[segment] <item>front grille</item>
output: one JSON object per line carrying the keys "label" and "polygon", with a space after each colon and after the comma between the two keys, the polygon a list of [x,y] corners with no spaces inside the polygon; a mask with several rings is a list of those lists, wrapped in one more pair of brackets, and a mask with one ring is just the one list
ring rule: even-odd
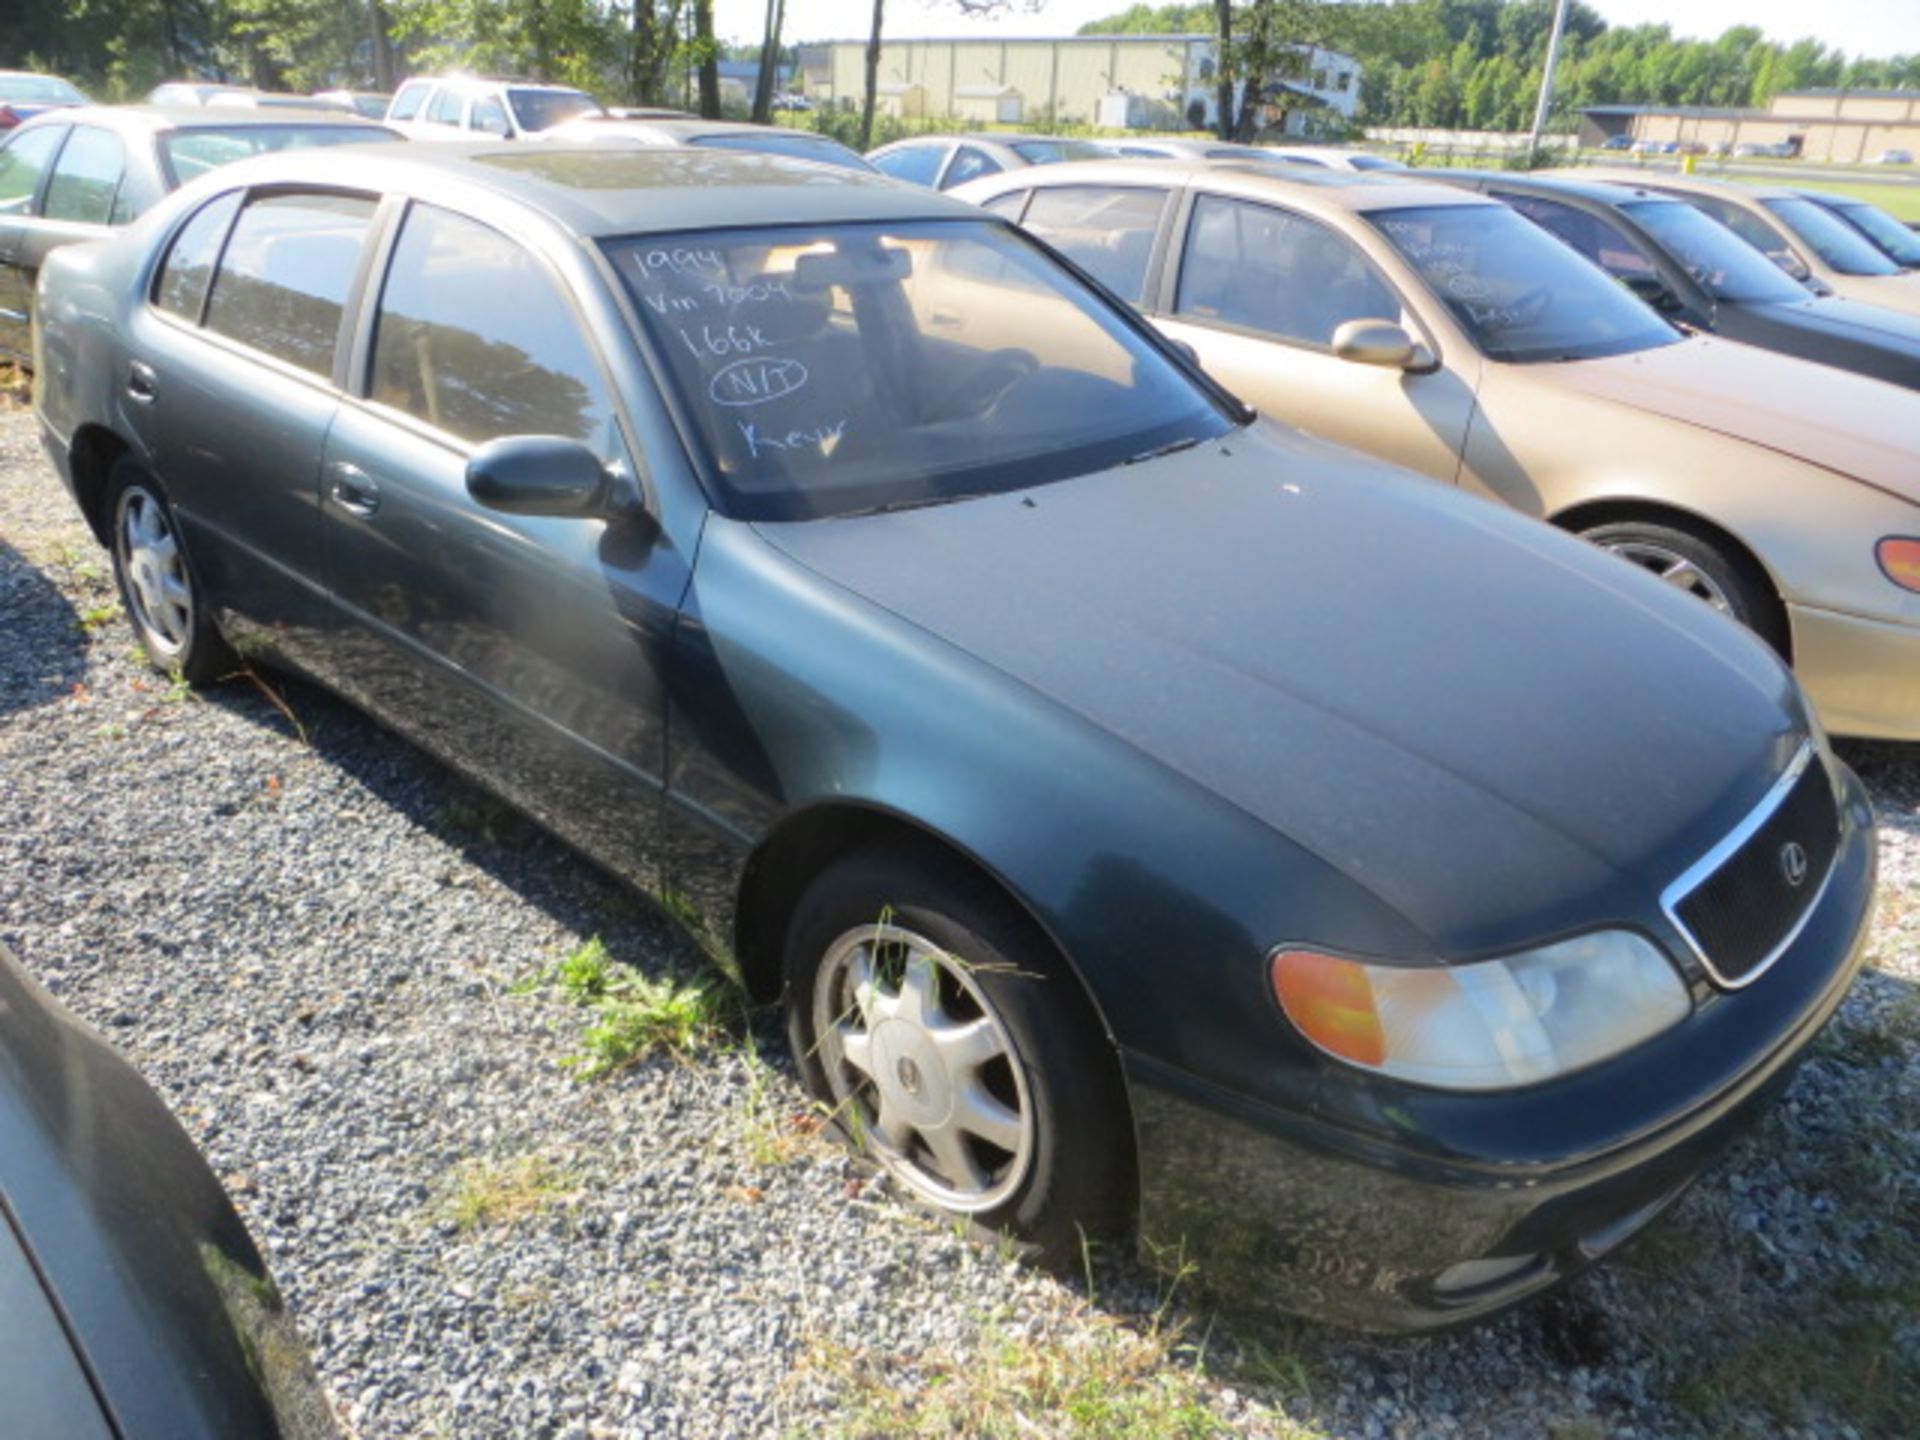
{"label": "front grille", "polygon": [[1794,935],[1822,888],[1839,846],[1839,816],[1826,765],[1815,755],[1782,797],[1777,791],[1768,799],[1775,807],[1742,842],[1671,905],[1671,913],[1688,935],[1713,978],[1728,986],[1738,986],[1756,977]]}

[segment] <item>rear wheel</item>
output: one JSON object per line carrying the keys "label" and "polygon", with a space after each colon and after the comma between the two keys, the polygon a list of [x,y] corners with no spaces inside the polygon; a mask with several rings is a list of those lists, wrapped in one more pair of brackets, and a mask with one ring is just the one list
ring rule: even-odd
{"label": "rear wheel", "polygon": [[217,629],[188,562],[175,514],[156,481],[132,459],[122,456],[110,472],[106,498],[115,578],[131,623],[153,666],[167,673],[178,673],[194,685],[208,682],[234,670],[238,662]]}
{"label": "rear wheel", "polygon": [[1648,571],[1665,583],[1691,595],[1751,629],[1784,655],[1787,639],[1772,588],[1751,561],[1689,531],[1648,521],[1629,521],[1599,524],[1581,532],[1583,538]]}
{"label": "rear wheel", "polygon": [[1121,1229],[1131,1209],[1131,1131],[1115,1057],[1079,984],[998,891],[957,864],[869,850],[833,866],[808,889],[790,926],[786,956],[788,1024],[803,1075],[849,1137],[908,1192],[934,1207],[1011,1236],[1044,1263],[1065,1264],[1079,1252],[1081,1233],[1095,1238]]}

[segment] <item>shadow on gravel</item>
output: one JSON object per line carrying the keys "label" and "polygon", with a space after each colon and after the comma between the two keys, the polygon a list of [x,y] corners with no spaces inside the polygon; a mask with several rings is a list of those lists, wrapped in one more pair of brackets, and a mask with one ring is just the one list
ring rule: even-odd
{"label": "shadow on gravel", "polygon": [[265,670],[252,677],[241,675],[202,692],[206,700],[238,717],[293,741],[304,739],[314,753],[420,829],[438,837],[493,880],[565,928],[584,936],[599,936],[612,957],[648,975],[688,975],[708,963],[692,938],[652,901],[445,764],[327,690],[282,672]]}
{"label": "shadow on gravel", "polygon": [[31,637],[27,643],[0,648],[0,717],[58,700],[70,694],[86,673],[87,637],[79,615],[54,582],[4,540],[0,538],[0,634]]}

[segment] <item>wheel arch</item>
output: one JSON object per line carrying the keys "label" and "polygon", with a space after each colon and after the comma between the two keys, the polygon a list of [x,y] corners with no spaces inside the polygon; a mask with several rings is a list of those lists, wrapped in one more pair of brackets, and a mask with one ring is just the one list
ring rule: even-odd
{"label": "wheel arch", "polygon": [[1548,516],[1550,524],[1577,535],[1602,524],[1641,522],[1658,524],[1682,531],[1726,553],[1733,562],[1747,569],[1763,584],[1775,626],[1774,634],[1781,636],[1787,662],[1792,663],[1792,629],[1780,581],[1756,550],[1736,533],[1699,512],[1666,501],[1640,497],[1609,497],[1580,501]]}
{"label": "wheel arch", "polygon": [[114,466],[122,457],[136,453],[133,446],[111,429],[103,425],[89,423],[76,430],[69,443],[69,465],[75,499],[97,540],[104,546],[110,543],[108,518],[104,510],[108,480]]}

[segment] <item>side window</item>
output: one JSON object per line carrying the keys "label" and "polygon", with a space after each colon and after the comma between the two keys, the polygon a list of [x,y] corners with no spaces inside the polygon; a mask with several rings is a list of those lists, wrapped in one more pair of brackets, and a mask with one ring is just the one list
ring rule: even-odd
{"label": "side window", "polygon": [[1240,326],[1279,338],[1325,347],[1340,324],[1354,319],[1399,319],[1402,308],[1396,295],[1352,244],[1320,223],[1259,204],[1201,196],[1191,220],[1179,276],[1176,314]]}
{"label": "side window", "polygon": [[461,121],[465,97],[450,85],[437,91],[428,107],[424,118],[429,122],[457,126]]}
{"label": "side window", "polygon": [[480,133],[503,137],[510,137],[511,129],[505,108],[497,98],[486,96],[475,100],[469,117],[468,128]]}
{"label": "side window", "polygon": [[872,163],[884,173],[894,178],[925,186],[931,186],[940,168],[944,153],[943,148],[937,145],[919,145],[897,150],[873,158]]}
{"label": "side window", "polygon": [[66,126],[44,126],[18,134],[0,150],[0,215],[23,215],[29,213],[41,179],[68,130]]}
{"label": "side window", "polygon": [[201,314],[202,305],[222,242],[243,195],[237,190],[203,206],[177,233],[159,275],[154,294],[154,303],[163,310],[197,324]]}
{"label": "side window", "polygon": [[204,323],[211,330],[319,375],[330,374],[343,309],[373,212],[373,201],[365,197],[315,193],[270,195],[250,201],[238,216],[214,278]]}
{"label": "side window", "polygon": [[1120,297],[1136,305],[1143,298],[1149,258],[1167,198],[1167,191],[1147,188],[1113,188],[1086,186],[1038,188],[1026,215],[1023,226],[1058,249]]}
{"label": "side window", "polygon": [[124,171],[124,148],[118,135],[92,126],[75,126],[68,142],[61,151],[45,195],[41,213],[48,219],[102,225],[110,223]]}
{"label": "side window", "polygon": [[1024,189],[1016,189],[983,202],[982,208],[990,212],[1016,222],[1020,219],[1021,213],[1031,192]]}
{"label": "side window", "polygon": [[421,82],[410,82],[402,86],[392,102],[390,118],[397,121],[413,120],[418,114],[432,88],[429,84]]}
{"label": "side window", "polygon": [[1657,267],[1638,245],[1606,220],[1563,203],[1533,195],[1512,194],[1490,188],[1488,195],[1505,203],[1617,278],[1657,276]]}
{"label": "side window", "polygon": [[985,152],[970,146],[961,146],[955,154],[941,182],[940,189],[949,189],[973,179],[1000,172],[1004,167]]}
{"label": "side window", "polygon": [[605,440],[612,408],[593,353],[563,294],[534,257],[519,245],[482,224],[418,203],[410,211],[394,250],[377,317],[369,397],[466,441],[477,443],[508,435],[551,434],[593,443]]}

